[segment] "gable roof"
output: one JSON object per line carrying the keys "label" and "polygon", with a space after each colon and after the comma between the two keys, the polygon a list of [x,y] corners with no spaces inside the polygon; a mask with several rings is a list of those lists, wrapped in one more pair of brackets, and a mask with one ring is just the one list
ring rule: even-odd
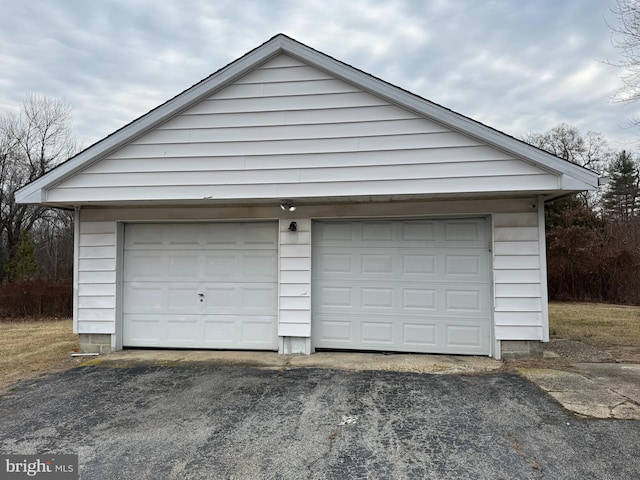
{"label": "gable roof", "polygon": [[351,84],[418,114],[429,118],[445,126],[509,153],[533,165],[555,174],[560,178],[558,196],[574,191],[593,190],[598,186],[598,175],[594,172],[559,158],[517,139],[393,85],[309,47],[283,34],[278,34],[263,44],[181,93],[76,155],[18,191],[15,198],[18,203],[46,203],[46,191],[102,158],[117,150],[131,141],[225,87],[250,71],[280,54],[285,53]]}

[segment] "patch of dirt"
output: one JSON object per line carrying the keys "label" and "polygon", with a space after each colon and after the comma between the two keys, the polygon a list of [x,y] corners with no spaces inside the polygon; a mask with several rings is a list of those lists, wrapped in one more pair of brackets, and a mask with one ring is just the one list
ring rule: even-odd
{"label": "patch of dirt", "polygon": [[640,346],[611,346],[604,348],[604,351],[609,354],[614,358],[616,362],[623,363],[633,363],[640,364]]}
{"label": "patch of dirt", "polygon": [[591,346],[582,342],[568,339],[553,339],[548,343],[543,345],[544,351],[557,355],[559,359],[568,361],[571,363],[600,363],[615,362],[616,360],[612,354],[603,349]]}
{"label": "patch of dirt", "polygon": [[621,361],[614,353],[605,349],[601,349],[591,346],[579,341],[564,339],[552,339],[549,343],[543,344],[544,352],[542,358],[508,360],[505,366],[515,368],[535,368],[564,369],[569,368],[571,364],[578,363],[613,363]]}

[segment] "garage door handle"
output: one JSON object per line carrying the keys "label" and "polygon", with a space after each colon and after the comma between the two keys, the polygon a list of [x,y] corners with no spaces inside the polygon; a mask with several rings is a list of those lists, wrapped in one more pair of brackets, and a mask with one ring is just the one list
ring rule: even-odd
{"label": "garage door handle", "polygon": [[203,296],[204,298],[204,294],[203,293],[199,293],[198,296],[202,298]]}

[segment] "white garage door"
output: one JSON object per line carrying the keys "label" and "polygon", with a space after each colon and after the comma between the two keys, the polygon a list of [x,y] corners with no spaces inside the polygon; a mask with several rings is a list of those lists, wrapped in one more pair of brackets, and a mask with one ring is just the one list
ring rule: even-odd
{"label": "white garage door", "polygon": [[313,224],[313,311],[312,328],[315,347],[456,354],[490,354],[491,322],[491,287],[488,223],[485,218],[366,221],[320,221]]}
{"label": "white garage door", "polygon": [[277,226],[274,222],[250,223],[130,224],[125,225],[124,256],[123,343],[127,346],[193,348],[264,349],[277,350]]}

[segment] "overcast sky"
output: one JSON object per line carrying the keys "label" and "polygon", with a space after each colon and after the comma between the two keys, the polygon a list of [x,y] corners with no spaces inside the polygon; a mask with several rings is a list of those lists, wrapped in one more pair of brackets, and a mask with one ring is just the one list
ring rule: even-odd
{"label": "overcast sky", "polygon": [[0,111],[16,110],[28,92],[63,99],[73,107],[75,133],[85,147],[152,109],[280,32],[309,46],[446,107],[514,136],[546,130],[563,121],[584,131],[602,132],[614,149],[635,149],[640,143],[640,127],[628,128],[640,105],[615,103],[610,99],[621,86],[618,69],[606,63],[618,59],[607,23],[616,22],[610,10],[614,0],[269,0],[0,0]]}

